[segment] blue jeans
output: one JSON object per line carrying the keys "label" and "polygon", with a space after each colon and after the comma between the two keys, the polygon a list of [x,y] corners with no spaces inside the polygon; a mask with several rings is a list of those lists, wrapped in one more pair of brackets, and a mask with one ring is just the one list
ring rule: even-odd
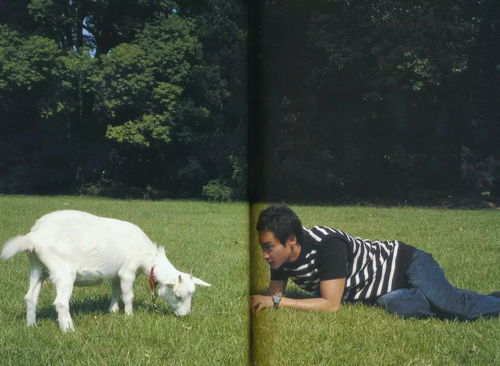
{"label": "blue jeans", "polygon": [[384,308],[390,313],[407,318],[415,317],[420,318],[432,317],[451,318],[457,318],[463,320],[474,320],[481,316],[486,317],[495,317],[500,315],[500,298],[479,294],[475,292],[456,288],[446,279],[443,271],[437,262],[433,259],[431,254],[416,249],[412,257],[407,273],[407,280],[411,287],[396,290],[383,295],[378,298],[376,303]]}

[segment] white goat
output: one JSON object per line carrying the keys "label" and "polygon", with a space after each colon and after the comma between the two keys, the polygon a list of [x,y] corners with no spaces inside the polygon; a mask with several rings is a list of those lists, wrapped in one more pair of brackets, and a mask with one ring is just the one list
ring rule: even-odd
{"label": "white goat", "polygon": [[54,304],[57,311],[60,328],[64,331],[74,330],[73,322],[69,311],[69,303],[74,285],[79,286],[95,285],[105,280],[111,280],[112,292],[110,311],[116,313],[119,309],[119,295],[122,294],[125,314],[132,315],[133,283],[139,270],[150,277],[150,285],[157,286],[158,292],[173,308],[177,316],[187,315],[190,310],[192,296],[195,290],[195,285],[210,286],[209,284],[188,274],[176,270],[167,258],[164,249],[155,245],[138,226],[128,222],[115,219],[99,217],[85,212],[69,210],[51,212],[40,218],[27,235],[14,237],[5,244],[1,254],[2,259],[8,259],[20,252],[27,251],[30,262],[29,288],[25,298],[27,309],[27,326],[36,324],[36,306],[43,281],[49,276],[56,288],[57,294]]}

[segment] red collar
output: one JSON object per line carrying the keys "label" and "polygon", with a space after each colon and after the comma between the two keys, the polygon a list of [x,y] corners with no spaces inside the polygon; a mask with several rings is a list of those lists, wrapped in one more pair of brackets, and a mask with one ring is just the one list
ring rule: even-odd
{"label": "red collar", "polygon": [[151,269],[150,274],[148,279],[149,281],[150,286],[152,291],[155,291],[156,289],[156,282],[154,278],[154,265]]}

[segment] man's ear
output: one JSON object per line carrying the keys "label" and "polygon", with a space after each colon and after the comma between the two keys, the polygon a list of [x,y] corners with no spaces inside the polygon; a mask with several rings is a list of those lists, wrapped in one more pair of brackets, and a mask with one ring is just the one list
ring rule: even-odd
{"label": "man's ear", "polygon": [[297,243],[297,239],[295,235],[289,235],[289,236],[286,241],[286,245],[287,244],[291,247],[295,246]]}

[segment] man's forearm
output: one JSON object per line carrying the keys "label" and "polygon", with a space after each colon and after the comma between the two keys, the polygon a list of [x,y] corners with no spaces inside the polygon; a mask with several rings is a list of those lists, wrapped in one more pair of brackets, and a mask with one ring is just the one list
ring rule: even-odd
{"label": "man's forearm", "polygon": [[288,308],[292,308],[301,310],[318,311],[324,311],[335,312],[340,309],[340,303],[336,304],[328,299],[322,298],[318,298],[298,299],[282,297],[279,307]]}

